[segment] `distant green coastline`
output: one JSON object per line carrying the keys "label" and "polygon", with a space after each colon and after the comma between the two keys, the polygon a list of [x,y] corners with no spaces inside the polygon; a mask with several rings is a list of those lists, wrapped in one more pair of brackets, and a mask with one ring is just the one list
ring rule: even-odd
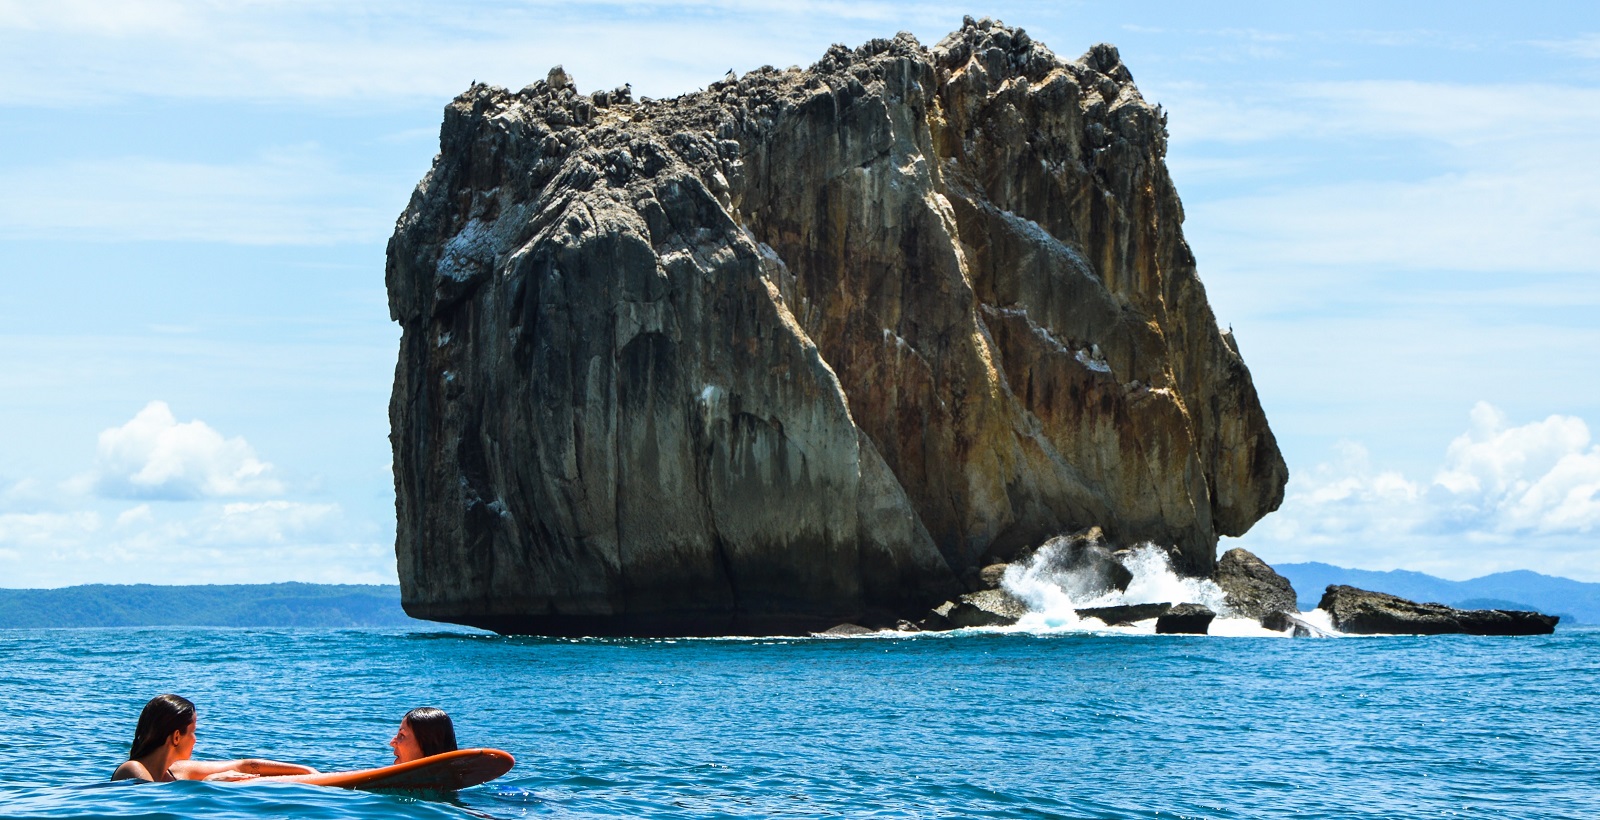
{"label": "distant green coastline", "polygon": [[183,626],[247,627],[402,627],[431,623],[412,619],[402,610],[398,585],[331,585],[300,583],[175,586],[155,585],[89,585],[52,589],[0,589],[0,629]]}
{"label": "distant green coastline", "polygon": [[[439,627],[443,625],[411,618],[402,610],[398,585],[334,585],[303,583],[172,586],[156,585],[88,585],[51,589],[0,589],[0,629],[187,626],[348,628],[371,627]],[[1319,563],[1283,564],[1276,568],[1294,583],[1302,610],[1314,609],[1325,585],[1336,583],[1467,608],[1533,609],[1563,616],[1564,625],[1600,623],[1600,585],[1523,571],[1500,573],[1468,581],[1451,581],[1413,572],[1377,572],[1346,569]]]}

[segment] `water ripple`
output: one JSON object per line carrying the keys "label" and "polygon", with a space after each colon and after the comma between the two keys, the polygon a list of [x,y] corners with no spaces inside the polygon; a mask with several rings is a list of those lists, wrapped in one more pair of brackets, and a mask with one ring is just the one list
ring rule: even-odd
{"label": "water ripple", "polygon": [[[1600,816],[1591,770],[1600,753],[1599,631],[1567,630],[1536,640],[1452,637],[1320,641],[1168,639],[1124,634],[1036,635],[988,632],[911,638],[657,641],[529,639],[444,631],[128,629],[0,632],[0,696],[12,704],[0,742],[0,815],[7,817],[786,817],[1299,818],[1572,818]],[[453,713],[462,744],[505,747],[520,761],[507,777],[444,801],[293,786],[237,786],[197,783],[131,786],[103,782],[124,755],[140,705],[161,690],[186,694],[200,707],[199,757],[267,756],[335,770],[387,763],[387,740],[406,709],[432,703]]]}

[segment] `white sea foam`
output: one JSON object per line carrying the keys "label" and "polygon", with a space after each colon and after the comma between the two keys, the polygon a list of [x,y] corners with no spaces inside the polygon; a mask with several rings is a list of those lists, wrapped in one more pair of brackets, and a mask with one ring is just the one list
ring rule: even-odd
{"label": "white sea foam", "polygon": [[1078,617],[1078,609],[1149,603],[1198,603],[1217,613],[1208,634],[1232,637],[1286,637],[1290,634],[1263,629],[1254,619],[1235,617],[1225,604],[1225,592],[1212,580],[1183,577],[1174,572],[1165,551],[1149,543],[1138,546],[1122,561],[1133,577],[1125,590],[1105,589],[1092,573],[1060,569],[1058,550],[1067,548],[1065,544],[1052,542],[1041,547],[1025,564],[1008,566],[1001,583],[1005,590],[1025,602],[1030,610],[1011,630],[1037,633],[1086,632],[1121,634],[1155,634],[1155,618],[1123,626],[1107,626],[1098,619]]}
{"label": "white sea foam", "polygon": [[1219,615],[1209,626],[1208,635],[1227,637],[1253,637],[1286,638],[1292,636],[1292,631],[1280,632],[1270,630],[1264,627],[1256,620],[1251,618],[1225,617]]}
{"label": "white sea foam", "polygon": [[1308,624],[1321,630],[1332,636],[1338,636],[1343,635],[1333,625],[1330,614],[1319,608],[1308,612],[1300,613],[1297,617]]}

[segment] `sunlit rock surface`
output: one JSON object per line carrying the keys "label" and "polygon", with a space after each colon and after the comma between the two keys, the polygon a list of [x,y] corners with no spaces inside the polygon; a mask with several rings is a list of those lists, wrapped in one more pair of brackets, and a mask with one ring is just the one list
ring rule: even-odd
{"label": "sunlit rock surface", "polygon": [[1255,619],[1273,629],[1280,631],[1289,628],[1288,616],[1298,612],[1297,595],[1289,580],[1278,573],[1256,556],[1243,548],[1234,548],[1225,553],[1219,560],[1213,578],[1226,594],[1225,605],[1233,615]]}
{"label": "sunlit rock surface", "polygon": [[404,329],[391,408],[398,514],[397,555],[405,607],[412,615],[508,631],[554,634],[800,633],[841,623],[892,624],[977,586],[979,570],[1064,533],[1098,525],[1111,545],[1150,541],[1171,548],[1180,572],[1209,575],[1219,534],[1239,535],[1280,502],[1287,473],[1234,340],[1218,328],[1181,232],[1182,208],[1165,167],[1165,115],[1142,99],[1114,47],[1098,45],[1076,61],[1062,60],[1018,29],[973,20],[931,49],[908,35],[830,51],[810,70],[760,70],[669,101],[634,100],[626,89],[582,95],[564,71],[517,92],[475,85],[446,108],[440,154],[396,226],[386,269],[392,316]]}
{"label": "sunlit rock surface", "polygon": [[1389,594],[1369,591],[1343,585],[1330,585],[1326,589],[1318,608],[1328,613],[1332,624],[1339,631],[1350,634],[1459,634],[1482,635],[1533,635],[1553,633],[1560,618],[1531,611],[1515,610],[1463,610],[1435,603],[1418,603]]}

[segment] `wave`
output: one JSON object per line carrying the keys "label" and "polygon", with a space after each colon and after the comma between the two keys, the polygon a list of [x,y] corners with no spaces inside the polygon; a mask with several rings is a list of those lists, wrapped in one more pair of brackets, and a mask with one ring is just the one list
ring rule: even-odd
{"label": "wave", "polygon": [[[1040,547],[1026,562],[1009,566],[1002,577],[1001,588],[1026,604],[1029,611],[1013,626],[994,629],[1041,634],[1075,632],[1134,634],[1155,634],[1155,618],[1119,626],[1108,625],[1096,618],[1081,618],[1077,611],[1091,608],[1160,603],[1194,603],[1204,605],[1218,615],[1209,628],[1209,635],[1233,637],[1289,637],[1291,633],[1268,630],[1254,619],[1235,615],[1226,604],[1226,593],[1211,579],[1184,577],[1174,572],[1166,551],[1150,543],[1141,544],[1119,558],[1132,577],[1123,590],[1108,586],[1101,575],[1078,566],[1068,567],[1066,542],[1054,539]],[[1325,613],[1299,613],[1298,617],[1333,633]]]}

